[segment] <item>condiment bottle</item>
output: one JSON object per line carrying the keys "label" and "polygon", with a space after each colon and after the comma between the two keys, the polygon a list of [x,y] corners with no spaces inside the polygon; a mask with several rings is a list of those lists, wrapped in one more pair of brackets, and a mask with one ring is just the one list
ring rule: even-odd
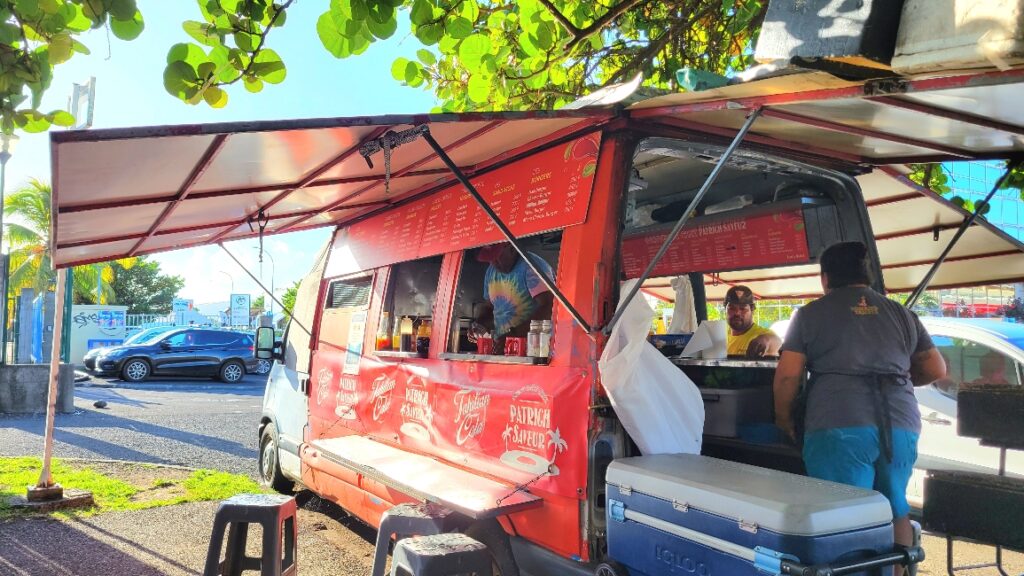
{"label": "condiment bottle", "polygon": [[391,320],[389,312],[383,312],[378,329],[376,339],[376,350],[390,350],[392,347]]}
{"label": "condiment bottle", "polygon": [[401,321],[396,315],[393,321],[392,334],[392,345],[391,350],[397,351],[401,350]]}
{"label": "condiment bottle", "polygon": [[424,318],[421,322],[418,328],[416,338],[416,352],[422,357],[428,357],[429,347],[432,331],[431,320],[428,318]]}
{"label": "condiment bottle", "polygon": [[550,320],[544,320],[540,322],[538,352],[538,356],[544,358],[549,358],[551,354],[550,344],[551,342],[552,328],[552,324]]}
{"label": "condiment bottle", "polygon": [[540,357],[541,320],[532,320],[530,323],[530,328],[527,337],[527,356],[532,357]]}
{"label": "condiment bottle", "polygon": [[400,330],[400,351],[405,352],[410,352],[414,351],[413,324],[412,318],[405,316],[401,319]]}

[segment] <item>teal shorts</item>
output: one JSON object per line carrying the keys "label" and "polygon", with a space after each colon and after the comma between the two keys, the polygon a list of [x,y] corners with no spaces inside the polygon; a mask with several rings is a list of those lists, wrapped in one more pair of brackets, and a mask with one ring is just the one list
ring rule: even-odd
{"label": "teal shorts", "polygon": [[874,426],[841,428],[812,431],[804,436],[803,458],[809,476],[878,491],[889,500],[894,518],[901,518],[909,515],[910,507],[906,499],[906,493],[917,456],[918,433],[894,428],[892,432],[893,454],[891,462],[887,461],[882,453],[878,429]]}

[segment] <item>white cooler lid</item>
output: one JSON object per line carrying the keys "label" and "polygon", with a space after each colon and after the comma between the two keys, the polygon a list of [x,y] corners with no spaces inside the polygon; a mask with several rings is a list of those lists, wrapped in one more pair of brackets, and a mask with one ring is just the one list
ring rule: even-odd
{"label": "white cooler lid", "polygon": [[769,469],[697,455],[680,454],[676,455],[657,455],[617,459],[610,464],[606,477],[607,483],[621,488],[627,485],[631,490],[669,501],[676,502],[717,515],[756,525],[761,528],[784,534],[807,536],[827,535],[882,525],[892,522],[891,508],[886,498],[878,492]]}

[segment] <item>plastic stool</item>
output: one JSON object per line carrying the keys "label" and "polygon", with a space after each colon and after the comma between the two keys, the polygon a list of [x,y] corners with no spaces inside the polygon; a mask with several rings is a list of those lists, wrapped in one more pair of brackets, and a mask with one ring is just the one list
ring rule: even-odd
{"label": "plastic stool", "polygon": [[393,557],[391,576],[449,576],[459,574],[474,574],[478,576],[493,576],[492,561],[485,545],[461,533],[449,533],[437,535],[414,537],[400,540],[396,545]]}
{"label": "plastic stool", "polygon": [[439,505],[427,503],[428,504],[403,504],[395,506],[385,512],[382,517],[376,541],[375,554],[371,576],[384,576],[389,542],[393,533],[396,541],[412,536],[437,535],[453,529],[454,512]]}
{"label": "plastic stool", "polygon": [[[244,570],[259,570],[262,576],[291,576],[296,574],[296,543],[297,537],[296,506],[294,498],[282,495],[260,494],[242,494],[223,501],[217,510],[203,576],[240,576]],[[249,524],[260,524],[262,528],[262,555],[258,558],[245,556]],[[225,560],[221,563],[220,556],[225,532],[229,524],[231,528],[228,538]]]}

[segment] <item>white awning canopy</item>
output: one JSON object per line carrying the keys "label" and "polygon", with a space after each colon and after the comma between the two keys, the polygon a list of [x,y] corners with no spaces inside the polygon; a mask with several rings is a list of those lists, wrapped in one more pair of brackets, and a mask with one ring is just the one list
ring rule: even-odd
{"label": "white awning canopy", "polygon": [[[53,193],[52,253],[55,266],[63,267],[252,237],[260,233],[261,213],[267,235],[342,224],[454,182],[452,175],[421,139],[396,149],[391,159],[391,180],[386,185],[384,161],[378,153],[371,168],[357,150],[389,130],[399,131],[424,124],[462,170],[471,176],[512,161],[545,144],[575,137],[613,121],[635,127],[663,127],[731,139],[751,108],[765,108],[744,144],[860,167],[889,166],[862,179],[889,289],[911,290],[965,216],[962,210],[892,174],[903,163],[1014,157],[1024,149],[1024,70],[1008,71],[899,81],[850,82],[819,72],[786,76],[702,92],[674,94],[641,102],[625,110],[591,109],[517,113],[481,113],[343,118],[56,132],[51,134]],[[968,232],[933,282],[936,287],[1024,280],[1022,245],[982,221]],[[765,297],[816,293],[819,289],[814,265],[734,274]]]}

